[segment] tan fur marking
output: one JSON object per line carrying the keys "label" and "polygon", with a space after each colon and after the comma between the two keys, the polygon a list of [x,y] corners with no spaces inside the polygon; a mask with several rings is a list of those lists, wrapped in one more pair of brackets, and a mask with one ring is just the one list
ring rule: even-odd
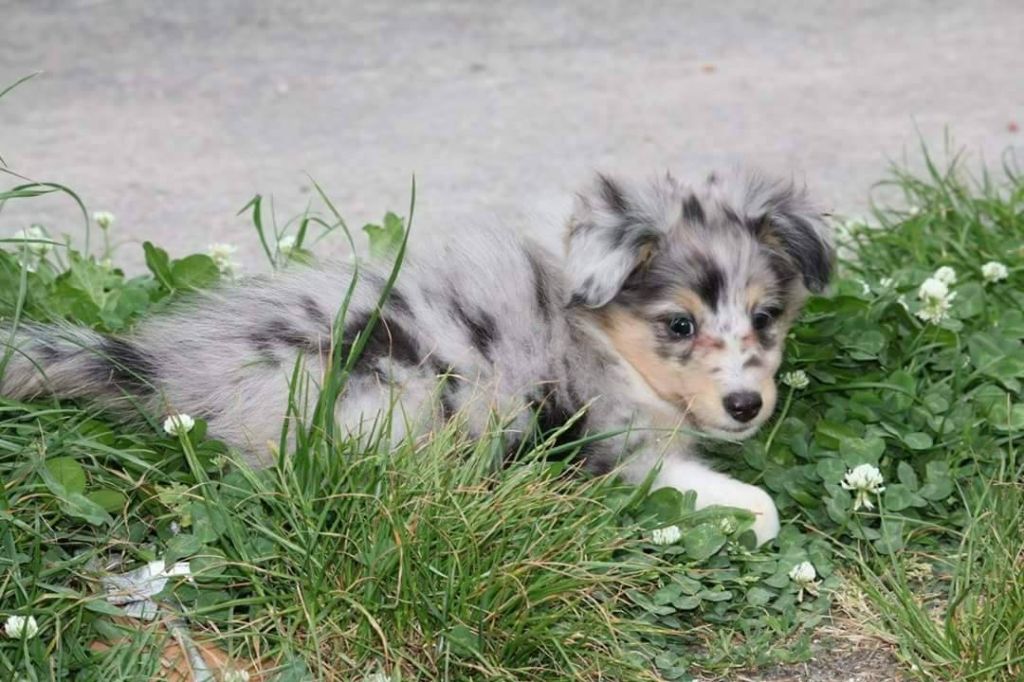
{"label": "tan fur marking", "polygon": [[644,379],[662,399],[678,404],[684,397],[683,391],[685,384],[677,378],[676,364],[665,360],[657,354],[654,348],[654,339],[649,327],[649,323],[632,313],[622,308],[615,308],[604,312],[600,321],[615,348],[640,374]]}
{"label": "tan fur marking", "polygon": [[761,300],[765,297],[766,291],[763,285],[759,283],[753,283],[748,285],[745,291],[745,297],[746,307],[748,311],[752,311]]}
{"label": "tan fur marking", "polygon": [[675,299],[680,305],[682,309],[692,314],[698,320],[704,317],[707,311],[705,305],[696,292],[689,289],[681,289],[676,294]]}

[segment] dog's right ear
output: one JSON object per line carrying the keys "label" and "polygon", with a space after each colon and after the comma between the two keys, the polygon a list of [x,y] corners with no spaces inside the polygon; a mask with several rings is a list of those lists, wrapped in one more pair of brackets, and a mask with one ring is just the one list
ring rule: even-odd
{"label": "dog's right ear", "polygon": [[651,259],[661,240],[661,234],[652,220],[644,212],[637,197],[630,194],[629,190],[613,179],[600,174],[591,189],[580,194],[569,222],[567,240],[567,273],[570,290],[569,306],[581,305],[591,308],[600,308],[610,302],[621,289],[630,275]]}
{"label": "dog's right ear", "polygon": [[763,215],[753,222],[755,235],[762,243],[785,254],[802,276],[802,280],[807,290],[814,293],[821,293],[829,281],[834,267],[835,255],[829,228],[821,212],[808,200],[805,190],[790,183],[777,182],[773,183],[755,180],[748,185],[748,203]]}

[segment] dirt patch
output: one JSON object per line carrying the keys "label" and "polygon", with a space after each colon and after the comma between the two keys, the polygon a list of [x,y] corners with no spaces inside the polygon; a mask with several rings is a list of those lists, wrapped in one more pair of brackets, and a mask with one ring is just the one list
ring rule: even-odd
{"label": "dirt patch", "polygon": [[890,647],[880,642],[852,646],[847,642],[829,639],[816,643],[816,653],[812,659],[803,663],[774,666],[765,670],[752,671],[740,673],[731,678],[739,682],[894,682],[911,679],[894,656]]}
{"label": "dirt patch", "polygon": [[835,592],[832,616],[817,629],[813,642],[813,656],[805,663],[783,664],[738,673],[729,677],[730,682],[898,682],[912,679],[905,664],[900,662],[895,655],[896,639],[874,625],[880,622],[880,615],[867,599],[851,574],[847,573],[841,587]]}

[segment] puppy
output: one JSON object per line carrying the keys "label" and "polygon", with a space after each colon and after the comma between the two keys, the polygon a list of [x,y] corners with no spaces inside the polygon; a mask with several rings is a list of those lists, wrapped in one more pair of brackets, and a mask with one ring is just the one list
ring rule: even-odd
{"label": "puppy", "polygon": [[[741,439],[751,436],[771,416],[776,400],[774,377],[780,363],[784,338],[808,293],[820,291],[829,279],[833,251],[820,215],[791,184],[738,174],[687,186],[668,176],[635,187],[602,175],[580,195],[567,227],[565,257],[560,259],[528,240],[498,231],[475,232],[408,257],[389,296],[380,304],[389,272],[387,267],[342,265],[291,271],[196,295],[170,312],[142,322],[132,334],[120,338],[68,326],[22,326],[13,336],[16,348],[0,381],[0,395],[21,400],[45,395],[90,399],[118,412],[141,407],[156,414],[185,413],[208,420],[209,434],[242,451],[255,464],[265,463],[288,412],[289,383],[297,375],[308,389],[299,393],[312,402],[326,373],[339,371],[331,350],[340,343],[343,358],[357,338],[363,349],[335,406],[336,420],[349,434],[365,438],[391,409],[391,439],[428,434],[456,413],[474,435],[501,424],[513,445],[564,426],[579,412],[583,414],[561,433],[564,440],[610,432],[578,449],[585,468],[598,473],[618,468],[631,481],[641,481],[655,469],[654,486],[696,491],[698,506],[727,505],[751,510],[759,543],[772,539],[780,528],[774,503],[764,491],[721,474],[697,456],[697,437]],[[333,333],[336,315],[351,285],[352,293],[340,335]]]}

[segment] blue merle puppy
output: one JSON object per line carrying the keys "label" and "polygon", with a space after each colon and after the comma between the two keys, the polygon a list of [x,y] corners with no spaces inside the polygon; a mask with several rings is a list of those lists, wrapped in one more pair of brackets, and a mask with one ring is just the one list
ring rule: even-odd
{"label": "blue merle puppy", "polygon": [[[586,407],[566,437],[612,431],[621,435],[590,443],[578,454],[595,473],[617,470],[637,482],[656,469],[655,486],[697,491],[698,506],[729,505],[753,511],[758,542],[771,540],[780,528],[774,503],[764,491],[721,474],[697,455],[696,438],[741,439],[751,436],[770,416],[776,403],[775,377],[785,336],[809,291],[821,291],[831,274],[831,246],[820,215],[792,184],[737,174],[689,186],[667,176],[641,187],[600,176],[579,198],[568,224],[564,259],[519,236],[496,231],[460,235],[456,241],[410,253],[336,407],[338,424],[353,434],[364,434],[393,405],[401,416],[393,420],[393,438],[429,433],[457,413],[474,435],[489,429],[500,414],[514,440],[558,427]],[[341,339],[332,339],[332,323],[353,277],[350,264],[293,271],[198,295],[172,312],[145,320],[130,336],[114,337],[72,327],[23,326],[14,337],[16,349],[0,382],[0,395],[23,400],[43,395],[91,399],[116,410],[140,405],[156,414],[182,412],[208,419],[209,434],[244,452],[254,463],[265,463],[288,409],[289,382],[299,359],[314,393],[329,365],[333,343],[348,344],[369,322],[387,280],[387,268],[361,267]]]}

